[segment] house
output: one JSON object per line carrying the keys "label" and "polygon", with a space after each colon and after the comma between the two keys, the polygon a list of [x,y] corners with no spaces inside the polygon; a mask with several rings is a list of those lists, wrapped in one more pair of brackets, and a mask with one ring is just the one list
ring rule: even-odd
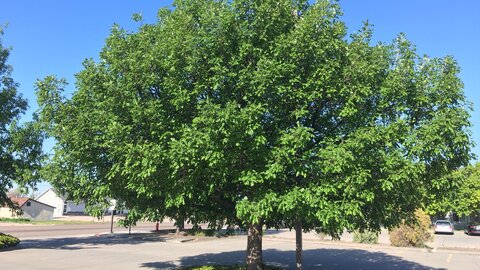
{"label": "house", "polygon": [[71,200],[67,200],[67,195],[60,195],[54,188],[49,188],[40,195],[36,197],[36,200],[46,204],[55,206],[54,217],[61,217],[66,214],[85,214],[85,203],[81,203],[77,204]]}
{"label": "house", "polygon": [[104,214],[109,215],[113,214],[112,213],[112,211],[116,211],[114,213],[118,215],[124,215],[128,214],[129,210],[118,205],[118,201],[115,199],[109,199],[110,203],[110,205],[106,210],[105,208]]}
{"label": "house", "polygon": [[[86,211],[85,203],[82,202],[78,204],[71,200],[68,200],[68,195],[61,195],[58,191],[53,188],[50,188],[45,191],[35,198],[38,201],[55,207],[54,218],[63,217],[61,216],[72,214],[82,215],[87,214]],[[111,214],[112,210],[115,209],[116,214],[127,214],[129,209],[116,209],[117,204],[117,200],[113,199],[109,199],[110,203],[110,207],[106,208],[103,214]]]}
{"label": "house", "polygon": [[53,215],[55,207],[35,200],[27,197],[22,197],[18,198],[10,198],[14,203],[18,205],[21,210],[21,214],[19,216],[16,211],[7,206],[0,207],[0,217],[9,218],[26,218],[36,220],[49,220],[53,219]]}

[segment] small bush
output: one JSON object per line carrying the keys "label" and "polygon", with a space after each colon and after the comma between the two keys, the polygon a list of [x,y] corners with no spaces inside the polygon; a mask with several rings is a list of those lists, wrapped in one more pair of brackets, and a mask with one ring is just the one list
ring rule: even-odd
{"label": "small bush", "polygon": [[20,242],[21,241],[17,238],[13,236],[1,233],[0,234],[0,249],[11,247],[13,247],[19,244]]}
{"label": "small bush", "polygon": [[224,235],[226,234],[219,230],[209,229],[203,229],[199,226],[195,226],[195,227],[185,230],[185,235],[199,237],[215,237],[213,236],[219,237],[226,236]]}
{"label": "small bush", "polygon": [[224,233],[222,233],[224,234],[219,236],[232,236],[237,234],[237,231],[232,227],[228,227]]}
{"label": "small bush", "polygon": [[410,224],[402,223],[399,227],[394,229],[389,232],[390,241],[393,246],[404,247],[426,247],[426,242],[433,241],[433,236],[430,231],[430,226],[431,222],[429,216],[425,214],[422,210],[417,210],[415,213],[416,217],[416,221],[414,224]]}
{"label": "small bush", "polygon": [[355,231],[353,234],[353,241],[357,243],[375,244],[378,243],[379,237],[377,232],[367,231],[363,232]]}

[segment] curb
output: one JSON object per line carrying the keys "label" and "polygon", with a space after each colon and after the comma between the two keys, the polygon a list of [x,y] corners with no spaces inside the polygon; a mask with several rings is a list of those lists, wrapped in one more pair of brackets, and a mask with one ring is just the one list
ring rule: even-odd
{"label": "curb", "polygon": [[183,243],[196,241],[196,239],[194,238],[188,238],[184,239],[178,238],[170,238],[172,239],[168,239],[164,242],[171,243]]}

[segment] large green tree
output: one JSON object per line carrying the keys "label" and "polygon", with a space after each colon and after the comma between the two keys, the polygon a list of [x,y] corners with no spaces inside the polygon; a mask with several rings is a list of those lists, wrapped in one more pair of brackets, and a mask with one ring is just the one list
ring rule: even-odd
{"label": "large green tree", "polygon": [[[390,227],[409,217],[430,198],[444,175],[468,162],[470,158],[469,109],[458,75],[459,69],[453,57],[438,58],[418,57],[413,46],[402,34],[391,44],[371,44],[372,31],[368,25],[350,37],[346,37],[346,27],[340,19],[341,9],[335,2],[321,1],[311,5],[306,1],[247,1],[182,0],[174,2],[174,9],[160,9],[157,23],[141,25],[137,32],[128,32],[115,25],[98,61],[87,60],[77,78],[77,90],[69,100],[61,95],[63,81],[50,76],[38,83],[41,119],[49,133],[56,138],[55,154],[47,170],[51,179],[75,196],[95,205],[106,197],[118,198],[133,210],[132,217],[150,216],[159,219],[165,216],[188,220],[193,223],[207,222],[212,226],[237,225],[248,228],[247,269],[262,269],[262,228],[286,225],[298,231],[316,229],[336,236],[346,229],[377,230],[383,225]],[[301,245],[299,240],[297,266],[301,267]]]}
{"label": "large green tree", "polygon": [[36,183],[40,180],[38,172],[41,164],[42,155],[42,143],[43,133],[38,127],[35,121],[19,124],[20,118],[24,113],[28,107],[28,103],[17,91],[18,85],[11,76],[12,68],[7,62],[11,49],[3,47],[2,36],[3,38],[3,29],[0,25],[0,207],[6,204],[13,208],[17,208],[7,196],[7,192],[15,183],[20,186],[34,188]]}

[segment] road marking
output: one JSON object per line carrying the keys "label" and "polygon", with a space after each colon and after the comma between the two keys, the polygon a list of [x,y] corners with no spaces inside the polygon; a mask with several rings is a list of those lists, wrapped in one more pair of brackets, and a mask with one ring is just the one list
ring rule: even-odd
{"label": "road marking", "polygon": [[449,256],[447,258],[446,262],[449,263],[452,261],[453,255],[454,254],[449,254]]}

